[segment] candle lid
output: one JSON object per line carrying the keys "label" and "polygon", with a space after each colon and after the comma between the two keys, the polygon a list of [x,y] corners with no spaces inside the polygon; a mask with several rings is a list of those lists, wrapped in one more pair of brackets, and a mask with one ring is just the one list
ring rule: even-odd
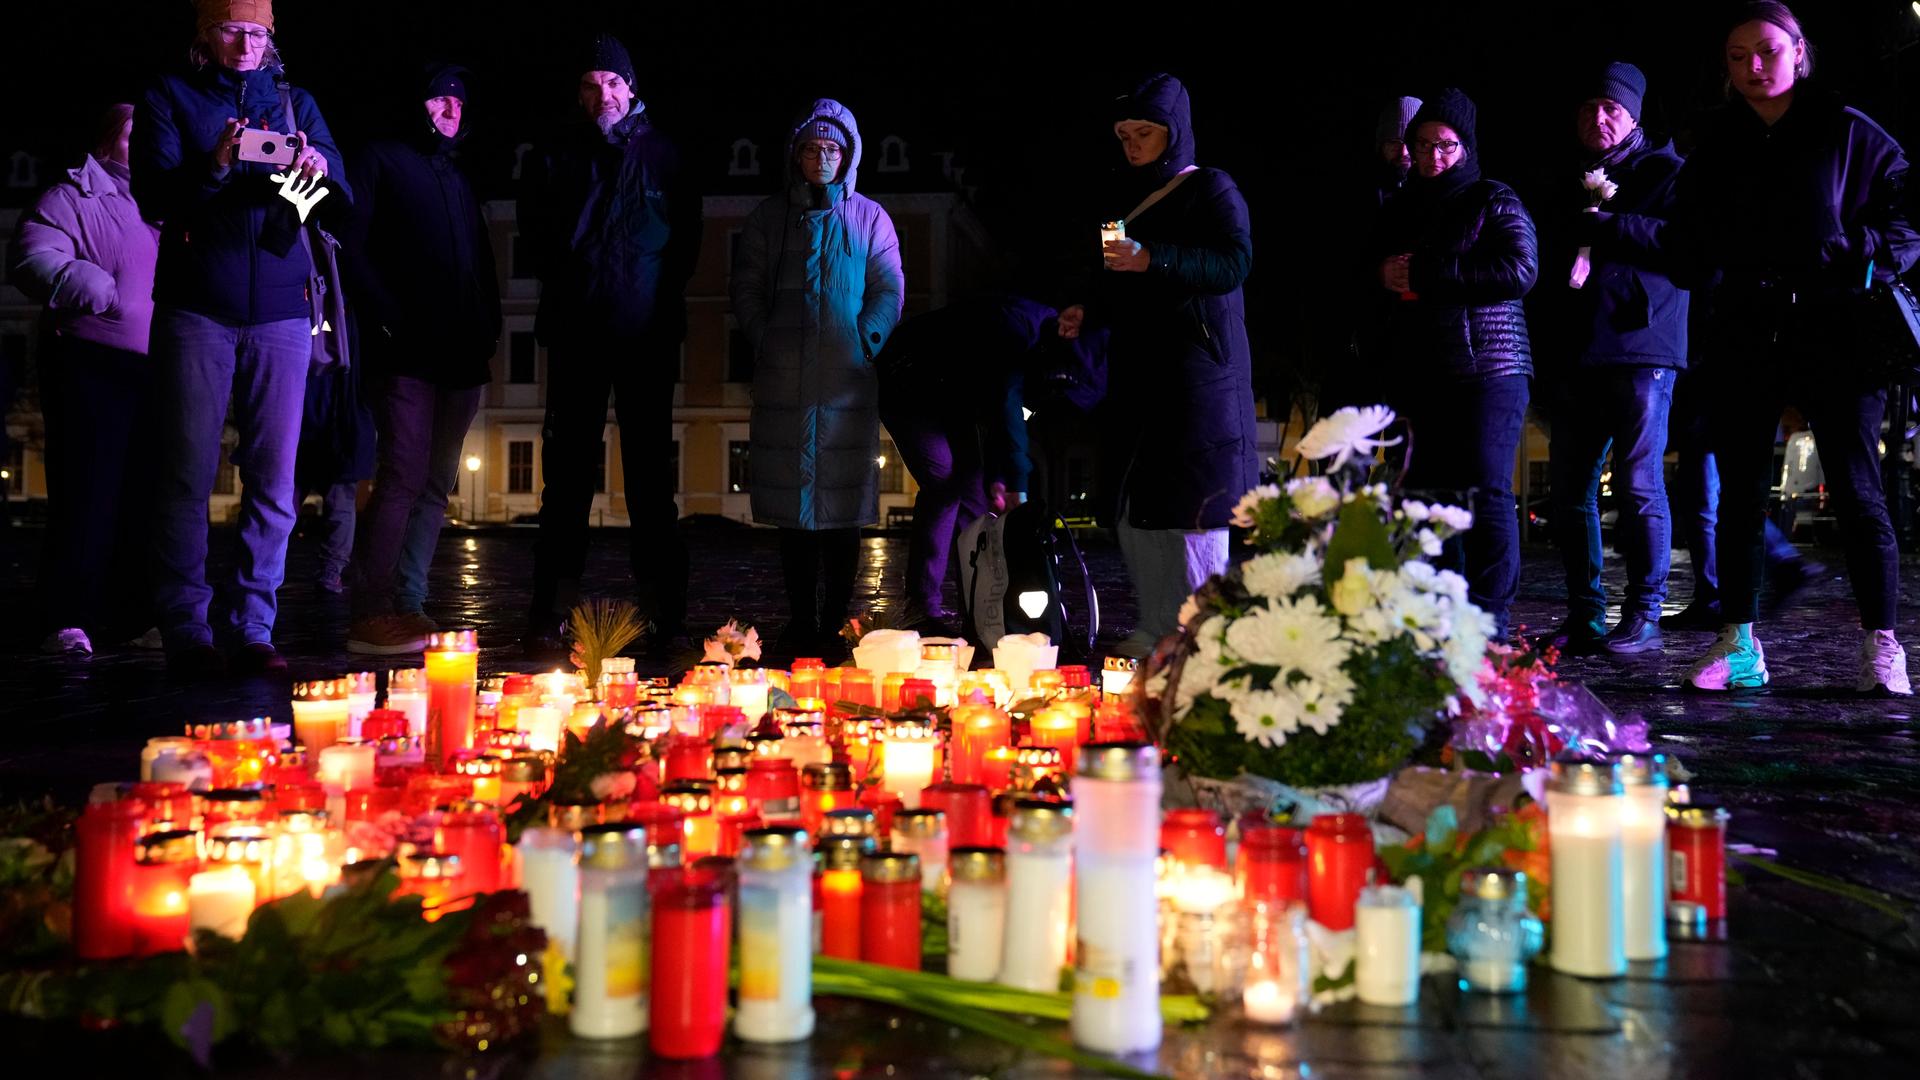
{"label": "candle lid", "polygon": [[399,861],[399,874],[403,879],[444,880],[461,877],[463,872],[462,862],[458,854],[432,851],[416,851],[405,856]]}
{"label": "candle lid", "polygon": [[768,871],[782,870],[797,864],[806,856],[808,835],[804,829],[791,826],[772,826],[749,829],[744,832],[741,864],[748,869]]}
{"label": "candle lid", "polygon": [[647,860],[647,830],[642,826],[627,822],[586,825],[580,829],[579,865],[583,868],[618,870],[638,867]]}
{"label": "candle lid", "polygon": [[660,801],[689,815],[696,816],[711,813],[714,794],[714,782],[692,779],[671,781],[660,789]]}
{"label": "candle lid", "polygon": [[712,759],[716,770],[746,769],[753,758],[752,752],[744,747],[730,746],[716,749],[712,753]]}
{"label": "candle lid", "polygon": [[1586,796],[1603,796],[1622,795],[1624,790],[1617,765],[1608,759],[1577,755],[1555,759],[1551,764],[1549,790],[1558,793]]}
{"label": "candle lid", "polygon": [[293,700],[297,702],[344,701],[350,690],[349,680],[342,679],[322,680],[294,683],[292,693]]}
{"label": "candle lid", "polygon": [[816,845],[815,851],[824,870],[859,870],[861,856],[875,849],[874,841],[870,836],[848,835],[823,837]]}
{"label": "candle lid", "polygon": [[1005,854],[1003,849],[991,847],[961,847],[952,849],[949,854],[949,871],[953,882],[977,882],[988,883],[1002,881],[1005,871]]}
{"label": "candle lid", "polygon": [[481,816],[491,818],[495,816],[494,807],[483,800],[464,798],[455,798],[441,805],[438,809],[448,816],[461,817]]}
{"label": "candle lid", "polygon": [[389,696],[396,692],[416,692],[424,690],[426,682],[424,668],[408,668],[406,669],[396,669],[389,672],[388,683],[388,692]]}
{"label": "candle lid", "polygon": [[1667,787],[1669,783],[1667,754],[1656,752],[1639,752],[1625,751],[1611,754],[1608,758],[1617,765],[1622,784],[1627,787],[1648,786]]}
{"label": "candle lid", "polygon": [[714,783],[715,793],[742,793],[746,790],[749,770],[741,768],[716,769]]}
{"label": "candle lid", "polygon": [[889,717],[884,734],[885,739],[889,741],[933,741],[937,736],[936,721],[930,713],[905,713]]}
{"label": "candle lid", "polygon": [[1110,672],[1136,672],[1140,666],[1140,662],[1137,658],[1118,656],[1107,656],[1103,662],[1103,670]]}
{"label": "candle lid", "polygon": [[214,826],[205,838],[204,849],[206,859],[211,862],[262,862],[266,858],[271,841],[265,828],[256,824],[226,822]]}
{"label": "candle lid", "polygon": [[614,656],[602,659],[601,668],[603,675],[632,675],[635,670],[635,661],[632,657]]}
{"label": "candle lid", "polygon": [[361,671],[347,674],[344,678],[348,684],[349,694],[372,694],[376,692],[377,680],[376,672],[371,671]]}
{"label": "candle lid", "polygon": [[432,652],[477,652],[477,633],[471,629],[452,629],[428,634],[425,651]]}
{"label": "candle lid", "polygon": [[831,763],[810,763],[803,769],[802,785],[811,790],[828,791],[840,791],[851,790],[853,784],[851,766],[841,761]]}
{"label": "candle lid", "polygon": [[482,755],[470,750],[456,752],[453,762],[453,774],[463,777],[497,777],[504,771],[501,759]]}
{"label": "candle lid", "polygon": [[923,808],[897,810],[893,816],[892,827],[894,832],[908,838],[923,839],[939,835],[945,829],[945,814],[937,809]]}
{"label": "candle lid", "polygon": [[552,827],[574,832],[577,832],[589,825],[598,824],[603,820],[601,803],[593,802],[569,802],[556,800],[549,805],[549,823]]}
{"label": "candle lid", "polygon": [[1072,831],[1072,805],[1042,800],[1020,799],[1014,803],[1009,829],[1019,839],[1031,841],[1048,841],[1070,835]]}
{"label": "candle lid", "polygon": [[860,857],[860,868],[863,880],[869,883],[882,884],[909,882],[919,883],[921,879],[921,868],[918,854],[888,851],[868,851]]}
{"label": "candle lid", "polygon": [[1704,802],[1666,806],[1666,813],[1669,821],[1684,828],[1697,829],[1719,828],[1725,825],[1730,818],[1729,810],[1721,806]]}
{"label": "candle lid", "polygon": [[191,725],[186,729],[186,735],[203,740],[255,740],[272,738],[272,724],[270,718],[264,718],[226,723]]}
{"label": "candle lid", "polygon": [[1160,772],[1160,760],[1158,748],[1149,743],[1125,742],[1087,743],[1078,750],[1077,773],[1085,778],[1122,782],[1158,779]]}
{"label": "candle lid", "polygon": [[517,755],[506,760],[500,771],[501,781],[512,783],[544,783],[547,777],[547,760],[539,755]]}
{"label": "candle lid", "polygon": [[824,659],[813,657],[802,657],[792,660],[791,671],[796,672],[807,670],[825,670]]}
{"label": "candle lid", "polygon": [[858,806],[829,811],[824,817],[824,835],[828,837],[854,836],[871,838],[876,834],[875,814],[869,809]]}
{"label": "candle lid", "polygon": [[279,826],[284,832],[295,833],[307,833],[323,831],[327,826],[330,815],[323,809],[282,809],[277,816]]}
{"label": "candle lid", "polygon": [[136,849],[136,861],[143,864],[192,862],[199,858],[199,833],[192,830],[182,829],[151,833],[139,839]]}
{"label": "candle lid", "polygon": [[263,792],[257,789],[249,788],[231,788],[229,789],[216,789],[207,792],[204,797],[208,802],[233,803],[262,802],[264,797]]}
{"label": "candle lid", "polygon": [[1478,867],[1463,871],[1459,879],[1461,895],[1488,901],[1505,901],[1518,897],[1524,897],[1528,880],[1524,872],[1503,867]]}
{"label": "candle lid", "polygon": [[1342,840],[1367,839],[1370,843],[1373,835],[1365,815],[1350,813],[1338,814],[1325,814],[1315,817],[1308,826],[1308,831],[1314,835]]}

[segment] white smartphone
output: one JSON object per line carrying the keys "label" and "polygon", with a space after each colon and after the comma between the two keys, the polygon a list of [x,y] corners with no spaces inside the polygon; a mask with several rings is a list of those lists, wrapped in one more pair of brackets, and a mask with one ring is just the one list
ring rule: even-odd
{"label": "white smartphone", "polygon": [[295,136],[265,130],[243,129],[239,134],[237,158],[242,161],[257,162],[276,165],[291,166],[298,152],[300,140]]}

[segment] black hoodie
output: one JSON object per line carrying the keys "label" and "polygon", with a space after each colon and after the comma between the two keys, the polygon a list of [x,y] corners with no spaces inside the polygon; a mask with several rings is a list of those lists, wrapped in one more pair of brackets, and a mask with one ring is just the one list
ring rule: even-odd
{"label": "black hoodie", "polygon": [[357,200],[342,242],[350,305],[355,311],[362,354],[376,371],[420,378],[450,389],[485,385],[501,331],[501,308],[494,258],[481,206],[453,153],[467,130],[464,114],[460,136],[444,138],[426,121],[424,93],[449,68],[436,64],[393,105],[396,135],[370,144],[351,156],[350,173]]}

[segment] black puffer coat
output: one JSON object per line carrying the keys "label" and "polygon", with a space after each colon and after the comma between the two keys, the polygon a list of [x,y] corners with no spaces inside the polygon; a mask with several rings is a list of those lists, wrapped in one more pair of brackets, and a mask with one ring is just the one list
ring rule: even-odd
{"label": "black puffer coat", "polygon": [[1416,179],[1387,205],[1376,250],[1381,258],[1411,252],[1409,271],[1412,296],[1395,305],[1389,319],[1389,352],[1393,373],[1421,381],[1475,381],[1504,376],[1532,374],[1532,355],[1522,299],[1535,284],[1539,267],[1535,227],[1516,192],[1498,181],[1477,180],[1444,194],[1435,194]]}

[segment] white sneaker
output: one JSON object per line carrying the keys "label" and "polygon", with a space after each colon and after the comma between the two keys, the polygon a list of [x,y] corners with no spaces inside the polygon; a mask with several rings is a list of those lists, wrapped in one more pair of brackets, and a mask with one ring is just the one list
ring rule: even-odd
{"label": "white sneaker", "polygon": [[87,634],[80,628],[63,628],[49,635],[41,644],[41,651],[46,654],[83,657],[92,655],[93,648]]}
{"label": "white sneaker", "polygon": [[158,627],[151,627],[142,634],[128,641],[127,645],[132,648],[147,650],[161,650],[165,647],[163,639]]}
{"label": "white sneaker", "polygon": [[1688,682],[1696,689],[1714,691],[1753,689],[1765,686],[1770,680],[1761,643],[1751,632],[1751,624],[1725,626],[1707,654],[1694,664],[1688,675]]}
{"label": "white sneaker", "polygon": [[1856,681],[1856,688],[1863,692],[1883,691],[1895,695],[1912,695],[1912,690],[1908,676],[1905,651],[1891,630],[1865,631],[1862,644],[1859,676]]}

